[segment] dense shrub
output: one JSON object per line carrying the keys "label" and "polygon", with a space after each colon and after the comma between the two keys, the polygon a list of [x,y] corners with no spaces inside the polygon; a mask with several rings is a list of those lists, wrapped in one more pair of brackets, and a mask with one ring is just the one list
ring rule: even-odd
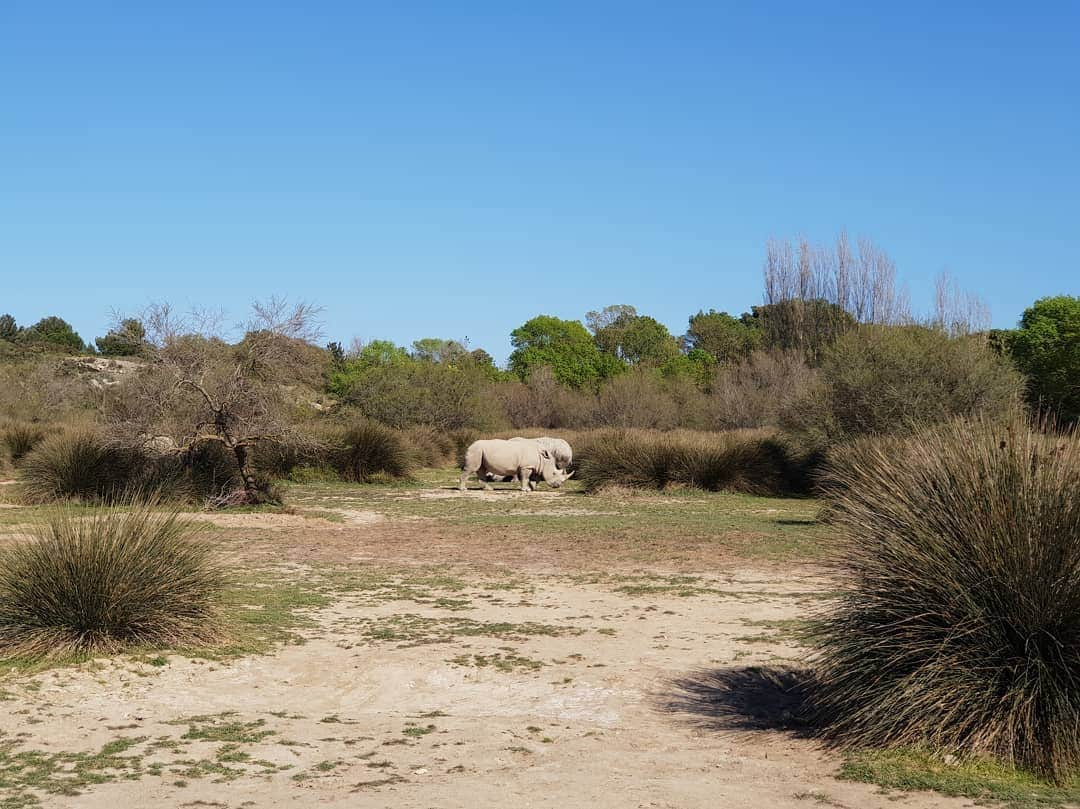
{"label": "dense shrub", "polygon": [[[75,500],[85,502],[116,502],[138,495],[152,496],[160,500],[215,506],[239,505],[244,486],[230,452],[218,441],[202,441],[184,453],[156,450],[143,446],[127,446],[110,439],[98,427],[75,424],[62,429],[44,440],[21,461],[19,471],[22,497],[29,502],[42,503]],[[280,499],[267,477],[259,474],[256,484],[270,503]]]}
{"label": "dense shrub", "polygon": [[679,413],[673,397],[665,390],[658,373],[649,369],[634,369],[606,382],[601,388],[597,397],[592,423],[605,426],[656,429],[671,429],[678,425]]}
{"label": "dense shrub", "polygon": [[783,494],[806,490],[806,476],[802,469],[805,460],[794,455],[780,439],[766,431],[735,431],[727,433],[705,433],[686,431],[660,432],[636,430],[615,430],[590,433],[575,447],[575,463],[578,478],[589,492],[611,485],[648,489],[663,489],[675,484],[715,491],[720,490],[764,494]]}
{"label": "dense shrub", "polygon": [[348,427],[344,432],[340,451],[334,453],[332,461],[339,474],[349,480],[366,483],[380,480],[409,478],[413,467],[413,457],[410,447],[403,434],[399,431],[373,421],[360,421]]}
{"label": "dense shrub", "polygon": [[[195,444],[190,450],[176,457],[161,459],[162,468],[154,478],[144,482],[139,488],[146,490],[164,490],[166,496],[216,507],[248,504],[244,496],[244,482],[240,476],[234,456],[220,441],[206,440]],[[260,470],[256,475],[256,486],[262,496],[262,502],[280,502],[280,498],[265,473]]]}
{"label": "dense shrub", "polygon": [[542,365],[533,371],[526,382],[507,382],[497,386],[497,395],[510,426],[514,428],[535,427],[550,429],[586,426],[591,423],[595,397],[591,392],[573,390],[559,383],[551,369]]}
{"label": "dense shrub", "polygon": [[468,365],[457,366],[405,359],[380,365],[360,366],[336,376],[334,382],[343,402],[366,417],[399,428],[415,425],[424,425],[446,430],[468,427],[487,429],[498,426],[500,418],[497,402],[491,394],[490,383],[483,368]]}
{"label": "dense shrub", "polygon": [[81,653],[113,653],[129,647],[183,647],[215,641],[219,632],[218,601],[223,582],[207,545],[197,540],[193,525],[180,521],[175,512],[162,512],[144,504],[125,511],[100,511],[90,514],[54,514],[47,524],[33,529],[33,540],[7,546],[0,555],[0,654],[36,658]]}
{"label": "dense shrub", "polygon": [[27,422],[15,421],[9,421],[0,428],[0,440],[7,449],[11,461],[17,464],[44,439],[47,430],[41,425]]}
{"label": "dense shrub", "polygon": [[708,427],[720,430],[747,428],[774,427],[779,424],[781,415],[796,401],[814,387],[818,374],[808,365],[800,351],[754,351],[744,362],[723,366],[717,370],[711,384],[711,392],[708,398]]}
{"label": "dense shrub", "polygon": [[952,336],[941,330],[915,326],[863,326],[844,335],[823,352],[818,383],[787,404],[781,417],[782,425],[823,445],[859,435],[908,432],[918,426],[981,413],[1005,413],[1016,403],[1022,387],[1020,377],[1011,365],[988,347],[985,338],[978,336]]}
{"label": "dense shrub", "polygon": [[404,435],[406,441],[410,448],[414,464],[421,467],[439,467],[451,465],[458,463],[461,454],[453,435],[430,427],[417,425],[405,430]]}
{"label": "dense shrub", "polygon": [[829,739],[853,746],[927,745],[961,754],[987,754],[1059,779],[1080,765],[1080,434],[1041,434],[1018,416],[1004,422],[983,418],[952,422],[901,441],[891,439],[875,447],[867,443],[830,466],[834,487],[830,518],[840,537],[834,560],[843,582],[842,594],[819,628],[818,688],[814,702]]}

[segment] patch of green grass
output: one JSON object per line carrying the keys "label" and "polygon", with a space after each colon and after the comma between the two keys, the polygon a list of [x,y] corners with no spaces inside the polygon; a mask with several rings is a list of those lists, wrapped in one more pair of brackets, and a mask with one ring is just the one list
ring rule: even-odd
{"label": "patch of green grass", "polygon": [[230,767],[219,761],[213,761],[206,759],[188,759],[174,762],[170,765],[170,774],[188,779],[212,778],[215,783],[224,783],[235,780],[247,774],[247,770],[242,768]]}
{"label": "patch of green grass", "polygon": [[41,803],[40,794],[70,796],[80,795],[88,787],[99,784],[140,778],[143,773],[143,755],[121,755],[144,741],[145,737],[116,739],[107,743],[96,753],[48,752],[33,750],[17,750],[15,744],[9,741],[0,742],[0,790],[3,794],[2,807],[36,806]]}
{"label": "patch of green grass", "polygon": [[218,751],[216,755],[216,760],[223,763],[244,763],[251,760],[251,755],[241,750],[239,744],[231,743],[222,746]]}
{"label": "patch of green grass", "polygon": [[188,729],[181,737],[181,739],[226,742],[237,744],[252,744],[257,743],[270,736],[275,735],[275,731],[263,729],[266,723],[264,719],[258,719],[250,722],[232,721],[236,712],[226,712],[221,714],[196,716],[169,722],[168,724],[179,725],[188,724]]}
{"label": "patch of green grass", "polygon": [[770,634],[761,633],[763,634],[741,636],[735,637],[734,640],[738,642],[747,643],[770,643],[778,641],[778,635]]}
{"label": "patch of green grass", "polygon": [[402,731],[403,735],[412,738],[419,738],[427,735],[433,732],[438,728],[433,724],[429,724],[425,726],[416,725],[410,723]]}
{"label": "patch of green grass", "polygon": [[[492,495],[481,497],[419,497],[416,492],[449,489],[456,483],[457,469],[419,471],[416,481],[390,486],[359,486],[342,483],[316,483],[288,486],[288,499],[303,509],[340,509],[376,511],[392,519],[422,517],[444,524],[539,536],[554,537],[572,532],[578,538],[611,540],[625,553],[646,562],[671,547],[672,540],[714,545],[743,558],[773,560],[819,557],[829,544],[830,534],[827,527],[817,522],[820,502],[806,498],[773,498],[739,494],[705,492],[691,489],[636,494],[629,497],[616,493],[583,494],[575,480],[561,489],[559,497],[546,499]],[[544,519],[537,519],[536,510],[543,509]]]}
{"label": "patch of green grass", "polygon": [[844,805],[834,799],[826,793],[821,791],[813,791],[809,792],[797,792],[792,795],[796,800],[811,800],[816,804],[820,805],[838,807],[838,809],[843,809]]}
{"label": "patch of green grass", "polygon": [[932,790],[946,795],[964,797],[981,803],[999,804],[1015,809],[1031,809],[1080,805],[1080,777],[1075,777],[1059,786],[1014,768],[986,760],[978,759],[950,763],[925,751],[909,749],[865,751],[849,754],[842,765],[838,778],[875,784],[885,789],[907,791]]}
{"label": "patch of green grass", "polygon": [[[223,644],[194,647],[183,647],[173,650],[191,658],[219,660],[254,654],[263,654],[284,643],[303,643],[300,630],[315,625],[306,613],[330,604],[330,596],[307,583],[288,582],[273,574],[265,573],[234,582],[227,587],[221,598],[224,615],[222,633],[226,639]],[[0,657],[0,667],[24,675],[60,667],[83,664],[94,658],[90,653],[76,653],[41,659],[22,657]],[[157,667],[168,665],[168,658],[153,649],[131,649],[130,659]]]}
{"label": "patch of green grass", "polygon": [[370,789],[376,789],[383,786],[393,785],[406,782],[405,778],[396,774],[392,774],[384,778],[360,782],[354,785],[353,792]]}
{"label": "patch of green grass", "polygon": [[372,641],[395,641],[401,644],[414,645],[449,642],[458,637],[491,637],[509,640],[518,640],[530,636],[540,636],[557,637],[582,634],[583,630],[577,628],[532,622],[515,623],[503,622],[483,622],[462,618],[433,618],[410,614],[399,614],[380,618],[359,620],[361,636]]}
{"label": "patch of green grass", "polygon": [[232,630],[232,642],[208,656],[229,657],[265,653],[278,644],[303,642],[298,630],[311,626],[312,622],[305,613],[325,606],[331,602],[328,596],[302,584],[265,577],[233,584],[226,592],[224,600]]}
{"label": "patch of green grass", "polygon": [[491,655],[470,654],[462,654],[448,661],[458,666],[473,666],[479,668],[491,667],[499,671],[508,673],[519,670],[530,671],[535,671],[546,665],[541,661],[518,655],[512,652],[504,653],[497,652]]}

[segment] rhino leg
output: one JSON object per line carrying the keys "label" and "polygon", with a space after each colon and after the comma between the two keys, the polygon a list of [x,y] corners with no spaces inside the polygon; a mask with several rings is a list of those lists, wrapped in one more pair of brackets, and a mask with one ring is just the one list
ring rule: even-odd
{"label": "rhino leg", "polygon": [[521,482],[521,492],[526,493],[532,490],[531,479],[531,471],[532,470],[522,467],[517,470],[517,475]]}

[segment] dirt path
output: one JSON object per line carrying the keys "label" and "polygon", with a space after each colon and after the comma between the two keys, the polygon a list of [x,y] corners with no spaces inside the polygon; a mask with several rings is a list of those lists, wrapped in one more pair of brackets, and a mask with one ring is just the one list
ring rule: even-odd
{"label": "dirt path", "polygon": [[[797,666],[803,653],[789,633],[819,603],[827,585],[806,572],[738,568],[721,579],[690,580],[652,575],[629,577],[551,575],[516,581],[477,576],[454,586],[425,582],[422,598],[405,591],[387,596],[343,589],[316,618],[303,644],[226,663],[172,658],[54,671],[10,683],[0,729],[8,746],[4,797],[37,795],[48,807],[358,807],[711,807],[954,807],[968,803],[927,794],[883,796],[874,787],[833,779],[839,761],[794,732],[755,732],[718,721],[717,672],[751,672],[754,666]],[[34,787],[13,788],[9,767],[21,754],[23,762],[51,761]],[[84,779],[76,795],[48,794],[73,773]]]}

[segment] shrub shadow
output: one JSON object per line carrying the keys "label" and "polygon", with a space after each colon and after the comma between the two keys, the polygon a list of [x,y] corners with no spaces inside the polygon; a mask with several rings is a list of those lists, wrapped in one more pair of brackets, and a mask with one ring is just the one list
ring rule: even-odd
{"label": "shrub shadow", "polygon": [[658,701],[658,710],[682,717],[700,727],[712,730],[779,731],[806,738],[816,736],[818,729],[809,718],[809,696],[814,684],[814,676],[810,670],[767,666],[746,667],[700,670],[671,681],[668,690]]}

